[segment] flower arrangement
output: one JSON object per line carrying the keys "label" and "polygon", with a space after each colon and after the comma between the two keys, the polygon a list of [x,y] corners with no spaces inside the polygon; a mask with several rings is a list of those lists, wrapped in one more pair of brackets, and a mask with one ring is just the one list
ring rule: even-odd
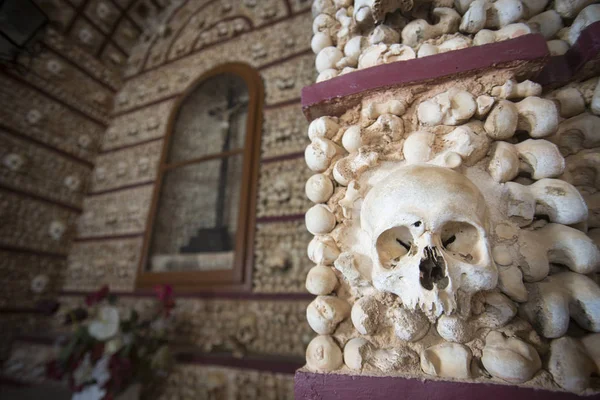
{"label": "flower arrangement", "polygon": [[122,318],[116,306],[118,299],[106,286],[86,297],[86,307],[73,309],[66,314],[65,323],[74,326],[73,333],[68,342],[61,349],[58,357],[47,365],[47,374],[50,379],[67,380],[73,392],[72,400],[112,400],[135,383],[152,383],[158,377],[165,377],[171,361],[166,332],[175,303],[171,287],[165,285],[154,288],[157,295],[156,306],[150,319],[142,319],[135,310],[130,310],[128,318]]}

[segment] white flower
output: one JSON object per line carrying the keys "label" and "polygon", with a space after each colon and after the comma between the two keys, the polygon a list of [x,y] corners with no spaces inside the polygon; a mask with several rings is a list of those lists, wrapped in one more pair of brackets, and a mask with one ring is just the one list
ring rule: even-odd
{"label": "white flower", "polygon": [[117,308],[110,306],[104,306],[99,309],[97,319],[91,322],[88,327],[88,331],[91,336],[100,341],[104,341],[116,335],[119,329],[119,314]]}
{"label": "white flower", "polygon": [[104,356],[96,363],[92,372],[92,378],[96,381],[96,385],[103,386],[110,380],[110,374],[108,366],[110,360],[110,356]]}
{"label": "white flower", "polygon": [[91,381],[92,377],[93,367],[91,363],[90,354],[86,353],[83,359],[73,373],[73,377],[75,386],[80,386],[87,382]]}
{"label": "white flower", "polygon": [[118,336],[106,342],[105,348],[104,350],[105,354],[112,355],[116,353],[122,348],[124,343],[122,337]]}
{"label": "white flower", "polygon": [[84,389],[79,392],[73,394],[72,400],[99,400],[103,399],[106,394],[106,390],[102,389],[96,384],[84,387]]}

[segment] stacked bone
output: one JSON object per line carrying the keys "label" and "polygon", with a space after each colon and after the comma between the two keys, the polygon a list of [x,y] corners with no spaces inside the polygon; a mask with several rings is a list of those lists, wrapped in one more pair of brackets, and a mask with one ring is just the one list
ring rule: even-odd
{"label": "stacked bone", "polygon": [[312,121],[307,132],[311,141],[305,152],[306,163],[315,174],[306,183],[306,194],[315,205],[306,212],[306,226],[314,236],[308,248],[309,258],[316,264],[306,278],[307,291],[318,296],[307,308],[307,320],[318,335],[307,347],[307,369],[319,372],[383,373],[401,376],[432,376],[482,382],[491,381],[589,393],[600,389],[591,377],[600,371],[600,289],[594,279],[600,267],[600,251],[587,234],[588,227],[598,228],[594,205],[598,181],[596,151],[600,139],[593,127],[598,118],[596,80],[568,86],[542,97],[542,87],[529,81],[519,83],[497,72],[461,78],[422,89],[390,89],[364,98],[362,104],[337,117],[323,116]]}
{"label": "stacked bone", "polygon": [[583,29],[593,23],[600,20],[600,5],[594,5],[592,0],[557,0],[553,2],[545,0],[391,0],[314,0],[312,10],[314,18],[311,47],[316,55],[317,83],[340,75],[381,64],[423,57],[444,52],[506,40],[530,33],[541,33],[547,41],[551,55],[563,55],[576,41]]}

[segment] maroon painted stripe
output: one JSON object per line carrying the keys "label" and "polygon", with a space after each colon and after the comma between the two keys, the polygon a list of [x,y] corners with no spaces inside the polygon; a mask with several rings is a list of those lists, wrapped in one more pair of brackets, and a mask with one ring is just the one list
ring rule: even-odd
{"label": "maroon painted stripe", "polygon": [[58,56],[65,61],[70,65],[84,74],[89,78],[102,86],[111,92],[115,94],[118,90],[114,88],[102,80],[98,78],[94,75],[90,73],[78,64],[55,49],[50,45],[46,43],[42,43],[44,48]]}
{"label": "maroon painted stripe", "polygon": [[102,241],[117,240],[141,237],[146,233],[144,232],[135,232],[135,233],[115,235],[96,236],[86,237],[78,237],[73,240],[73,242],[93,242],[98,241],[98,242]]}
{"label": "maroon painted stripe", "polygon": [[273,223],[293,221],[304,220],[305,216],[305,214],[291,214],[289,215],[285,215],[265,217],[260,217],[256,219],[256,223],[266,224],[269,223]]}
{"label": "maroon painted stripe", "polygon": [[46,97],[49,98],[67,108],[77,114],[91,121],[104,128],[108,126],[107,124],[79,109],[67,103],[61,99],[55,96],[51,93],[49,93],[32,83],[13,74],[9,74],[5,73],[4,75],[36,91]]}
{"label": "maroon painted stripe", "polygon": [[271,105],[266,105],[262,108],[265,110],[270,110],[278,108],[292,105],[297,104],[301,102],[301,98],[296,98],[288,100],[282,102],[270,104]]}
{"label": "maroon painted stripe", "polygon": [[418,399],[453,400],[479,399],[497,400],[563,400],[600,399],[600,394],[581,397],[575,394],[556,390],[544,390],[536,388],[497,383],[492,383],[444,381],[432,378],[428,379],[424,377],[420,379],[385,376],[348,375],[329,373],[321,374],[300,370],[295,375],[295,399],[343,400],[349,399],[358,400]]}
{"label": "maroon painted stripe", "polygon": [[[163,63],[146,69],[147,60],[150,54],[153,43],[149,47],[147,52],[146,52],[142,66],[138,72],[125,78],[125,81],[132,79],[144,74],[163,67],[169,64],[194,55],[211,47],[217,44],[221,44],[237,38],[240,36],[233,36],[231,37],[219,42],[214,43],[178,57],[167,60]],[[244,33],[250,33],[270,27],[273,25],[304,14],[310,12],[310,8],[296,13],[277,19],[246,32]]]}
{"label": "maroon painted stripe", "polygon": [[89,168],[93,168],[94,164],[87,160],[83,159],[65,151],[52,146],[33,137],[27,135],[7,126],[0,121],[0,129],[6,133],[25,141],[33,143],[50,151],[57,153],[63,157],[75,162],[79,163]]}
{"label": "maroon painted stripe", "polygon": [[43,257],[47,257],[63,259],[67,259],[67,254],[56,253],[27,248],[18,247],[5,244],[0,244],[0,251],[12,252],[13,253],[28,254]]}
{"label": "maroon painted stripe", "polygon": [[100,151],[98,154],[101,155],[107,154],[126,149],[132,148],[146,144],[164,139],[164,135],[159,137],[145,140],[143,141],[138,142],[120,146]]}
{"label": "maroon painted stripe", "polygon": [[285,374],[292,374],[304,365],[304,360],[301,358],[295,358],[255,355],[245,354],[243,358],[233,357],[228,353],[223,354],[192,352],[180,352],[175,354],[175,358],[178,363],[189,364],[219,366],[241,369],[246,369]]}
{"label": "maroon painted stripe", "polygon": [[23,196],[55,206],[57,206],[79,214],[83,211],[81,207],[79,207],[69,204],[63,202],[58,200],[52,199],[33,193],[17,188],[8,186],[0,182],[0,190],[2,190],[14,193]]}
{"label": "maroon painted stripe", "polygon": [[313,54],[312,49],[308,48],[308,49],[303,50],[280,59],[275,60],[269,63],[263,65],[257,68],[260,71],[264,70],[269,68],[289,61],[294,59],[295,58],[303,56],[309,54]]}
{"label": "maroon painted stripe", "polygon": [[135,112],[140,110],[160,103],[178,98],[182,93],[175,93],[177,94],[172,94],[152,101],[148,103],[138,105],[131,108],[116,112],[115,112],[110,116],[113,118],[121,116]]}
{"label": "maroon painted stripe", "polygon": [[549,58],[549,54],[545,39],[539,34],[529,34],[517,38],[496,43],[462,49],[426,57],[380,65],[339,76],[323,82],[313,84],[302,89],[302,106],[307,119],[311,120],[324,115],[339,115],[348,108],[357,104],[364,95],[370,92],[408,84],[412,85],[418,82],[429,81],[439,78],[494,67],[500,64],[506,64],[516,61],[536,61],[540,63]]}
{"label": "maroon painted stripe", "polygon": [[[550,61],[536,78],[535,81],[543,85],[545,89],[563,86],[573,80],[581,80],[589,78],[588,74],[593,73],[597,68],[586,69],[586,65],[598,59],[600,51],[600,21],[592,24],[585,28],[580,34],[576,42],[564,55],[552,57]],[[579,72],[583,72],[584,76],[579,76]]]}
{"label": "maroon painted stripe", "polygon": [[87,197],[91,197],[105,194],[117,192],[130,189],[141,187],[153,184],[156,180],[148,180],[150,181],[145,181],[128,185],[93,192],[87,194]]}
{"label": "maroon painted stripe", "polygon": [[304,152],[295,152],[293,153],[289,153],[282,155],[265,158],[261,159],[261,164],[266,164],[270,163],[275,162],[290,160],[300,158],[304,156]]}
{"label": "maroon painted stripe", "polygon": [[[314,295],[307,293],[268,293],[246,292],[200,292],[196,293],[184,293],[175,295],[178,298],[193,298],[215,300],[245,300],[268,301],[301,301],[314,299]],[[140,298],[155,297],[156,293],[151,289],[138,289],[134,291],[110,291],[118,297],[131,298]],[[68,290],[59,292],[59,296],[72,297],[84,297],[94,291],[71,291]]]}

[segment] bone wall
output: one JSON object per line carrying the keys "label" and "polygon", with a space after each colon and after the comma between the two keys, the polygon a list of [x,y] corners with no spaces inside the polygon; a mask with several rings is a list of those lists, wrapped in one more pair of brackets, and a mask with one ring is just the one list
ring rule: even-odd
{"label": "bone wall", "polygon": [[[121,74],[113,64],[106,65],[94,54],[87,51],[72,40],[57,20],[58,14],[50,12],[51,24],[42,40],[42,52],[30,62],[27,74],[20,74],[10,68],[0,71],[0,115],[0,214],[1,218],[0,249],[2,253],[0,268],[2,284],[4,288],[0,307],[1,323],[0,336],[3,344],[0,360],[6,356],[12,338],[30,329],[35,331],[47,322],[47,317],[32,312],[44,301],[53,300],[63,287],[68,255],[76,230],[76,222],[83,209],[84,198],[90,186],[94,162],[108,124],[114,95],[122,83]],[[76,13],[70,14],[70,5],[63,2],[45,2],[44,8],[64,5],[64,12],[60,16],[68,26],[68,18],[75,18]]]}
{"label": "bone wall", "polygon": [[[40,111],[27,120],[23,113],[6,113],[6,117],[28,137],[4,140],[11,148],[20,149],[23,141],[36,139],[45,147],[51,146],[81,160],[86,173],[56,162],[55,171],[70,171],[45,195],[74,207],[79,218],[70,218],[69,209],[60,208],[47,215],[65,218],[68,223],[61,240],[42,240],[45,251],[59,251],[60,281],[50,277],[49,287],[63,293],[61,311],[51,318],[21,319],[19,334],[36,336],[41,330],[53,335],[62,331],[63,312],[82,302],[84,294],[105,284],[122,293],[120,304],[142,310],[151,299],[128,295],[134,291],[145,229],[168,123],[176,111],[175,104],[194,81],[208,70],[228,62],[247,63],[258,70],[263,80],[265,95],[257,217],[252,288],[247,300],[179,298],[173,341],[190,346],[197,352],[219,350],[238,355],[249,353],[259,357],[286,357],[299,365],[312,335],[304,316],[307,303],[303,277],[309,265],[305,247],[308,236],[303,227],[303,213],[309,204],[302,197],[306,172],[301,157],[308,140],[304,134],[307,124],[301,116],[300,89],[316,77],[308,36],[311,20],[309,2],[279,0],[226,2],[189,0],[166,6],[161,14],[148,23],[136,17],[139,0],[120,7],[126,12],[110,30],[93,16],[100,0],[70,15],[55,14],[54,21],[64,18],[66,28],[55,27],[51,37],[53,49],[64,51],[69,60],[57,65],[50,55],[35,62],[40,74],[60,87],[61,102],[47,109],[40,90],[30,89],[33,100],[17,99],[19,109],[32,104]],[[267,371],[227,372],[226,398],[292,398],[291,374],[279,375]],[[166,393],[183,395],[199,388],[206,376],[221,376],[218,368],[180,364]],[[91,66],[91,53],[113,65],[121,48],[132,51],[120,75]],[[23,224],[9,234],[12,246],[25,234],[42,237],[52,219],[41,218],[34,224]],[[115,28],[124,24],[149,28],[127,48],[127,29]],[[49,185],[28,183],[35,178],[13,173],[10,179],[38,190]],[[91,84],[72,65],[77,58],[86,58],[85,70],[95,78]],[[28,171],[33,162],[10,158],[10,168]],[[90,121],[84,119],[81,112],[60,122],[72,108],[89,107]],[[32,199],[13,212],[24,214],[41,206]],[[73,51],[66,43],[71,39],[87,43]],[[1,265],[13,276],[22,276],[14,270],[16,262]],[[18,108],[10,103],[12,87],[3,91],[7,107]],[[87,133],[84,139],[72,135],[80,129]],[[67,176],[76,175],[80,181],[77,187]],[[18,359],[26,352],[15,350],[11,357]],[[5,304],[16,304],[7,292]],[[39,171],[37,181],[51,172]],[[41,150],[38,157],[53,158]],[[200,214],[187,218],[201,218],[202,207],[197,207]],[[116,7],[128,1],[113,0]],[[105,93],[112,95],[105,104]],[[263,381],[269,383],[267,395]],[[8,314],[2,320],[13,321]],[[31,285],[24,281],[20,287]]]}

